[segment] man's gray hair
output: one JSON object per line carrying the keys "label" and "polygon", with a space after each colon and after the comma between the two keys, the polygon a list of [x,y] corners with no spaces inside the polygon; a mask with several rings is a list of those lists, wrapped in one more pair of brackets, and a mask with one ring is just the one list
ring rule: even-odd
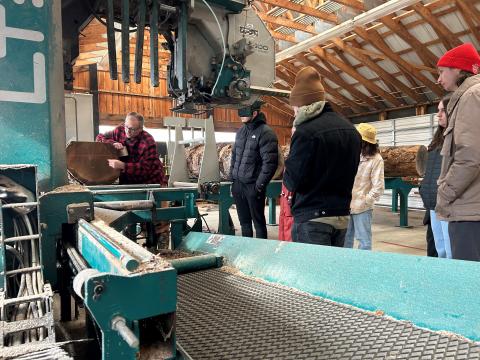
{"label": "man's gray hair", "polygon": [[133,117],[137,119],[140,123],[143,128],[144,124],[144,116],[139,113],[135,112],[131,112],[127,114],[126,119],[129,117]]}

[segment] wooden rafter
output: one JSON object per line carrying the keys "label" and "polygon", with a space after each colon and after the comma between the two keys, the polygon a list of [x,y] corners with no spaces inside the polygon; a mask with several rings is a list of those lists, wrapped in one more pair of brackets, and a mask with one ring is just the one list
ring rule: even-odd
{"label": "wooden rafter", "polygon": [[[424,46],[428,46],[437,45],[442,42],[441,41],[440,39],[435,39],[424,44]],[[471,31],[469,30],[464,30],[466,31],[462,31],[455,33],[455,36],[460,37],[471,34]],[[397,55],[401,56],[407,54],[411,52],[412,50],[410,47],[409,49],[405,49],[398,52],[397,51]],[[476,26],[476,31],[479,31],[480,33],[480,26]]]}
{"label": "wooden rafter", "polygon": [[290,87],[291,88],[295,82],[295,76],[293,76],[286,70],[282,67],[281,66],[277,66],[276,69],[276,76],[287,83]]}
{"label": "wooden rafter", "polygon": [[366,41],[381,51],[394,63],[398,66],[402,68],[407,72],[411,73],[415,77],[438,96],[442,96],[444,92],[439,86],[425,76],[411,64],[403,59],[392,50],[390,48],[385,42],[378,32],[374,30],[367,32],[364,28],[356,27],[355,32]]}
{"label": "wooden rafter", "polygon": [[274,25],[287,27],[293,29],[302,31],[307,32],[312,34],[316,34],[315,28],[311,25],[307,25],[296,22],[280,16],[277,17],[269,15],[262,13],[259,12],[258,14],[261,19],[266,22]]}
{"label": "wooden rafter", "polygon": [[[322,61],[323,65],[330,71],[330,73],[340,76],[330,63],[327,61]],[[372,98],[378,97],[378,95],[377,95],[372,92],[367,88],[365,88],[367,95]],[[350,87],[353,88],[352,84]],[[318,59],[318,56],[317,57]]]}
{"label": "wooden rafter", "polygon": [[289,116],[293,116],[293,110],[283,102],[278,99],[274,97],[268,96],[264,96],[263,99],[267,101],[271,106],[288,115]]}
{"label": "wooden rafter", "polygon": [[334,65],[342,71],[358,81],[360,84],[385,100],[396,106],[400,106],[401,102],[395,97],[384,90],[357,72],[353,70],[351,66],[347,65],[336,57],[326,51],[320,47],[316,47],[309,49],[321,59]]}
{"label": "wooden rafter", "polygon": [[297,43],[297,40],[296,40],[294,35],[286,34],[281,33],[276,31],[270,30],[272,37],[278,40],[282,40],[287,41],[293,43]]}
{"label": "wooden rafter", "polygon": [[256,0],[254,2],[254,4],[255,8],[261,12],[266,13],[268,10],[267,5],[260,1]]}
{"label": "wooden rafter", "polygon": [[355,47],[357,51],[362,53],[367,56],[373,59],[374,60],[385,60],[387,57],[383,54],[373,51],[372,51],[362,48],[360,44],[354,39],[348,42],[351,46]]}
{"label": "wooden rafter", "polygon": [[325,21],[337,24],[338,20],[336,15],[332,13],[329,13],[315,9],[315,8],[304,5],[294,3],[287,0],[259,0],[268,4],[287,9],[303,14],[312,16]]}
{"label": "wooden rafter", "polygon": [[[472,1],[464,1],[465,4],[470,11],[472,17],[480,26],[480,10],[474,5]],[[478,0],[477,1],[478,3]]]}
{"label": "wooden rafter", "polygon": [[343,5],[360,11],[364,11],[365,9],[363,2],[364,1],[354,0],[335,0],[335,2],[336,2]]}
{"label": "wooden rafter", "polygon": [[358,51],[358,49],[347,44],[339,38],[335,38],[337,39],[333,39],[333,43],[340,49],[348,53],[356,58],[364,65],[381,77],[384,83],[389,83],[392,88],[400,90],[409,96],[413,100],[419,102],[425,101],[429,99],[423,98],[413,90],[399,80],[394,77],[373,61],[369,57]]}
{"label": "wooden rafter", "polygon": [[286,10],[288,11],[284,11],[286,12],[284,13],[286,17],[288,20],[292,20],[292,22],[295,18],[290,10]]}
{"label": "wooden rafter", "polygon": [[366,95],[349,84],[338,75],[334,71],[333,73],[329,71],[313,61],[309,59],[303,54],[298,54],[295,58],[306,65],[314,67],[318,71],[322,77],[326,78],[335,83],[346,90],[354,97],[367,104],[372,108],[376,108],[376,102],[370,97]]}
{"label": "wooden rafter", "polygon": [[438,59],[430,50],[408,31],[402,23],[397,18],[395,20],[388,16],[386,16],[380,19],[389,29],[393,31],[413,49],[424,63],[426,65],[435,67]]}
{"label": "wooden rafter", "polygon": [[444,43],[448,49],[455,47],[461,44],[461,41],[457,38],[454,35],[438,18],[437,16],[433,15],[431,11],[422,4],[416,4],[411,7],[424,19],[429,23],[437,34],[439,38],[441,38]]}
{"label": "wooden rafter", "polygon": [[473,19],[474,19],[471,14],[471,11],[469,7],[465,2],[464,0],[456,0],[456,5],[468,27],[469,27],[470,31],[472,34],[476,39],[479,44],[480,42],[480,33],[476,30],[476,26]]}
{"label": "wooden rafter", "polygon": [[[338,48],[336,47],[331,48],[331,50],[333,50],[342,61],[348,66],[353,68],[354,66],[348,59],[345,55],[344,51],[342,51]],[[390,93],[398,91],[387,82],[384,82]]]}

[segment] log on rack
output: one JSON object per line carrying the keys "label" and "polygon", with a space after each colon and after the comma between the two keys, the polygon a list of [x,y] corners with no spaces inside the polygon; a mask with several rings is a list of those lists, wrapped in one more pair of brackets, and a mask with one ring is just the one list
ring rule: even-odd
{"label": "log on rack", "polygon": [[[186,148],[187,165],[190,178],[198,178],[202,161],[204,145],[200,144]],[[217,143],[217,149],[219,162],[220,176],[221,180],[224,181],[228,180],[229,176],[231,158],[233,143]],[[284,158],[279,148],[279,164],[273,179],[279,179],[283,176],[284,162]]]}
{"label": "log on rack", "polygon": [[385,177],[422,177],[424,176],[428,152],[426,147],[422,145],[409,145],[407,146],[390,146],[380,147],[381,155],[384,161],[385,170],[384,171]]}

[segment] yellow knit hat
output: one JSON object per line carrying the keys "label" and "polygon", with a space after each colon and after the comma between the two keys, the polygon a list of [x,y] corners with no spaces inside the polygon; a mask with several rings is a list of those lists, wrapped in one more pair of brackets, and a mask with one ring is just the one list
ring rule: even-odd
{"label": "yellow knit hat", "polygon": [[357,126],[357,130],[360,134],[363,140],[367,142],[372,144],[376,144],[377,142],[376,136],[377,132],[376,128],[373,126],[366,123],[361,123]]}

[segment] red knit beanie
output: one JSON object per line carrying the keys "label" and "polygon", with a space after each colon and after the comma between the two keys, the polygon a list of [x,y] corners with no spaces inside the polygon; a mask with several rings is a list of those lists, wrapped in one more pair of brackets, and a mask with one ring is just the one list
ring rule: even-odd
{"label": "red knit beanie", "polygon": [[474,74],[478,74],[480,69],[480,57],[474,46],[470,43],[466,43],[449,50],[438,60],[437,67],[444,67],[455,68],[469,72]]}

